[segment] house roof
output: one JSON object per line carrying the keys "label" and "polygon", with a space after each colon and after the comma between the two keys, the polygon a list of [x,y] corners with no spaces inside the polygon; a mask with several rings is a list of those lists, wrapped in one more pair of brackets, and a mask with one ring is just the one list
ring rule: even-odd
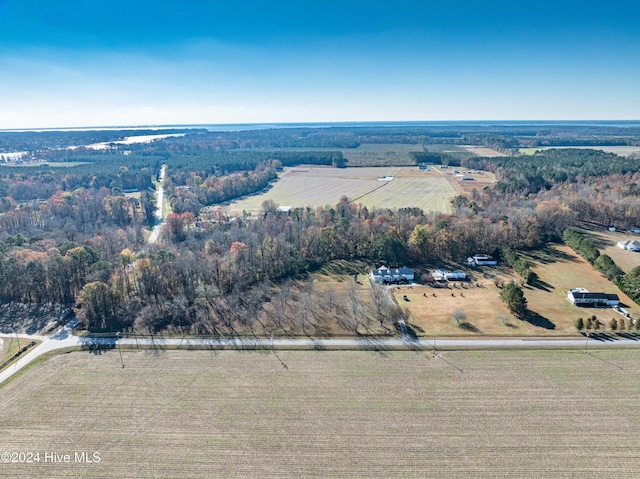
{"label": "house roof", "polygon": [[394,268],[390,269],[382,265],[379,269],[372,270],[372,274],[382,276],[395,274],[396,275],[414,275],[414,270],[405,266],[398,268]]}
{"label": "house roof", "polygon": [[575,299],[596,300],[619,300],[619,297],[615,294],[598,293],[592,292],[572,292],[572,294]]}
{"label": "house roof", "polygon": [[485,254],[477,254],[472,257],[472,258],[476,260],[495,260],[495,258]]}

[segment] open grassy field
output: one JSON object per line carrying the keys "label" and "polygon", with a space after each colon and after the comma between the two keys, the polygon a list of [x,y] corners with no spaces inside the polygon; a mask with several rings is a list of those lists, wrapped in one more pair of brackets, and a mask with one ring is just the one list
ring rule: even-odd
{"label": "open grassy field", "polygon": [[[619,314],[610,309],[580,308],[573,305],[565,298],[569,289],[583,287],[593,292],[617,293],[623,305],[634,318],[640,318],[640,308],[587,262],[575,254],[569,247],[559,246],[540,251],[534,251],[525,256],[530,262],[540,281],[536,285],[523,287],[531,315],[527,321],[518,320],[511,315],[499,297],[500,290],[493,281],[497,278],[505,284],[512,280],[519,282],[517,276],[508,268],[483,267],[480,274],[474,274],[473,281],[466,283],[467,289],[435,289],[424,286],[403,287],[394,290],[396,300],[400,306],[410,311],[410,322],[416,324],[423,331],[425,336],[438,335],[458,336],[484,334],[489,335],[544,336],[573,335],[578,334],[573,324],[580,316],[584,319],[594,314],[605,326],[612,317],[621,318]],[[458,309],[464,311],[469,326],[461,328],[453,319],[453,312]],[[405,294],[409,301],[402,299]],[[481,287],[474,287],[479,282]]]}
{"label": "open grassy field", "polygon": [[[325,167],[300,166],[286,170],[272,188],[261,194],[248,197],[232,203],[227,209],[232,214],[240,214],[243,210],[255,213],[259,211],[263,201],[270,199],[281,205],[306,206],[335,205],[343,195],[368,207],[419,207],[427,211],[450,211],[450,199],[455,195],[455,191],[446,179],[436,172],[421,171],[414,167],[349,168],[344,169]],[[395,177],[390,181],[378,181],[387,176]]]}
{"label": "open grassy field", "polygon": [[640,266],[640,253],[621,249],[616,245],[618,241],[640,240],[639,235],[623,232],[611,232],[607,230],[582,230],[599,250],[601,254],[608,254],[623,271],[627,272],[635,267]]}
{"label": "open grassy field", "polygon": [[640,158],[640,146],[573,146],[563,147],[543,147],[523,148],[519,148],[519,153],[527,155],[533,155],[537,151],[551,149],[558,149],[567,148],[600,150],[609,153],[613,153],[622,156]]}
{"label": "open grassy field", "polygon": [[[483,334],[492,335],[530,335],[546,333],[527,323],[517,320],[499,298],[500,289],[494,284],[494,279],[498,278],[505,283],[517,278],[506,268],[490,268],[486,267],[473,274],[474,281],[450,283],[450,288],[435,288],[419,285],[395,287],[392,290],[398,305],[410,312],[409,323],[418,326],[417,331],[420,336],[424,330],[424,335],[455,336]],[[469,326],[462,328],[453,320],[453,314],[457,309],[464,311]],[[408,301],[402,299],[406,295]]]}
{"label": "open grassy field", "polygon": [[[481,190],[485,187],[494,185],[495,175],[492,173],[485,171],[470,170],[462,167],[454,167],[444,168],[441,166],[432,167],[433,171],[438,172],[450,182],[457,194],[464,195],[470,194],[474,189]],[[456,175],[462,175],[468,178],[473,178],[473,181],[460,181],[461,177]],[[457,174],[453,171],[458,171],[461,172]]]}
{"label": "open grassy field", "polygon": [[640,307],[588,263],[567,246],[559,246],[540,252],[533,252],[527,257],[533,265],[533,271],[538,274],[541,283],[536,287],[528,286],[525,290],[525,294],[532,309],[540,315],[554,323],[558,332],[574,333],[573,322],[580,317],[584,318],[595,314],[601,322],[606,323],[613,317],[617,319],[622,318],[611,309],[589,308],[580,308],[572,305],[566,298],[567,290],[578,287],[583,287],[593,292],[613,293],[618,295],[622,304],[631,314],[635,318],[640,318]]}
{"label": "open grassy field", "polygon": [[0,365],[17,353],[20,348],[27,345],[30,341],[25,339],[23,340],[14,337],[12,338],[6,338],[0,339]]}
{"label": "open grassy field", "polygon": [[[383,353],[347,352],[280,352],[286,370],[272,353],[205,351],[123,352],[124,369],[115,350],[102,355],[72,353],[51,358],[0,389],[0,420],[3,425],[1,451],[40,451],[40,464],[1,464],[0,478],[108,477],[165,479],[179,477],[200,478],[351,477],[355,478],[582,477],[634,477],[640,466],[635,444],[640,430],[640,364],[635,351],[582,351],[450,352],[434,358],[429,352]],[[74,452],[100,452],[100,463],[75,463]],[[44,451],[71,455],[71,463],[44,463]]]}
{"label": "open grassy field", "polygon": [[490,148],[486,147],[470,145],[460,145],[459,148],[463,149],[478,156],[485,157],[497,157],[508,156],[505,154]]}

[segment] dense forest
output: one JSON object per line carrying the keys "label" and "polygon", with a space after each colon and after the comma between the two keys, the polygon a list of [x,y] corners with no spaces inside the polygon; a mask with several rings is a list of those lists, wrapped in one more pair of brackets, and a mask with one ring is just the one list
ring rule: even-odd
{"label": "dense forest", "polygon": [[[419,269],[462,261],[467,255],[480,251],[498,255],[524,277],[533,281],[528,264],[517,255],[519,250],[541,247],[551,241],[564,241],[581,248],[569,227],[584,225],[628,227],[640,223],[640,162],[597,151],[573,150],[548,150],[529,157],[455,158],[428,150],[429,141],[467,141],[472,137],[480,144],[521,142],[503,132],[460,128],[456,131],[370,127],[364,129],[346,128],[264,130],[257,132],[196,132],[155,142],[98,151],[81,148],[73,150],[43,150],[42,156],[69,166],[0,166],[0,302],[73,307],[91,331],[135,330],[154,331],[171,330],[201,334],[275,330],[286,332],[306,330],[306,319],[322,310],[331,312],[344,328],[363,333],[355,293],[339,300],[331,293],[315,294],[307,273],[344,261],[357,265],[415,265]],[[453,214],[434,214],[415,209],[370,209],[345,197],[333,206],[294,208],[289,215],[278,214],[276,203],[266,202],[257,217],[230,218],[202,213],[203,208],[264,189],[284,166],[304,164],[347,166],[343,153],[329,148],[349,148],[366,141],[417,142],[426,148],[413,156],[416,162],[445,163],[459,161],[465,167],[495,172],[499,182],[453,199]],[[154,192],[162,164],[167,165],[166,190],[171,211],[165,222],[162,245],[146,245],[146,239],[155,220]],[[605,259],[591,258],[598,268],[632,292],[637,283],[633,274],[623,275]],[[381,307],[378,316],[381,325],[388,328],[387,315]],[[567,133],[563,129],[554,132],[556,139]],[[630,133],[625,141],[636,141]]]}

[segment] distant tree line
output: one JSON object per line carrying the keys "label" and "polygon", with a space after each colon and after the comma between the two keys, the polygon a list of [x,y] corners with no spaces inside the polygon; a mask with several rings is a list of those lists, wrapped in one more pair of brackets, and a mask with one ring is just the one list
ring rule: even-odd
{"label": "distant tree line", "polygon": [[459,158],[454,157],[445,153],[441,153],[425,151],[423,152],[409,152],[410,158],[417,164],[427,163],[428,164],[446,165],[453,166],[460,166],[461,162]]}
{"label": "distant tree line", "polygon": [[595,150],[559,149],[539,151],[534,155],[522,157],[469,158],[462,161],[462,165],[469,168],[487,170],[495,173],[499,180],[495,187],[498,191],[509,192],[518,192],[526,194],[537,193],[560,183],[575,183],[589,178],[602,177],[618,174],[623,175],[640,172],[640,162],[613,154]]}

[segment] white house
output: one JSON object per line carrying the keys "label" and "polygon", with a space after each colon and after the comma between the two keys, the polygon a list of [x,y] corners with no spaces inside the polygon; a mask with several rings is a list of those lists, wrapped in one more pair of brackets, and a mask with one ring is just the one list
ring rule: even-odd
{"label": "white house", "polygon": [[628,241],[621,241],[617,243],[618,247],[624,250],[635,251],[640,251],[640,242],[635,240],[630,240]]}
{"label": "white house", "polygon": [[619,297],[615,294],[610,294],[599,292],[598,293],[590,292],[584,288],[570,289],[567,297],[571,303],[577,306],[589,306],[596,307],[600,306],[604,307],[609,306],[616,306],[620,304]]}
{"label": "white house", "polygon": [[375,269],[371,271],[370,275],[374,282],[386,284],[404,282],[413,282],[414,278],[414,270],[405,266],[401,268],[388,268],[382,265],[379,269]]}
{"label": "white house", "polygon": [[467,258],[467,260],[470,265],[479,266],[486,265],[490,266],[497,265],[497,260],[494,258],[485,254],[477,254],[472,257]]}
{"label": "white house", "polygon": [[292,206],[281,206],[277,207],[276,211],[278,214],[289,215],[290,215],[293,208]]}
{"label": "white house", "polygon": [[443,269],[436,269],[432,274],[433,279],[436,281],[441,281],[445,280],[449,281],[456,280],[462,280],[466,279],[466,274],[462,271],[455,271],[451,272]]}

